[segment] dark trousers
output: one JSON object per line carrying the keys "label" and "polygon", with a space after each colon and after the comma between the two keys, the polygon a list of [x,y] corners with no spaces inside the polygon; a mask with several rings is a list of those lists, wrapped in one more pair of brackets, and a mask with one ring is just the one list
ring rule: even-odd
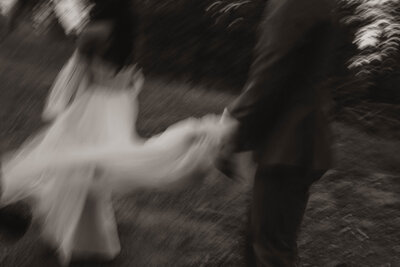
{"label": "dark trousers", "polygon": [[302,168],[298,167],[274,166],[276,167],[260,168],[256,172],[253,191],[253,199],[250,211],[249,226],[249,236],[247,251],[247,258],[248,266],[258,266],[288,267],[296,266],[297,256],[297,236],[303,217],[309,196],[309,189],[312,183],[320,178],[324,172],[309,172]]}

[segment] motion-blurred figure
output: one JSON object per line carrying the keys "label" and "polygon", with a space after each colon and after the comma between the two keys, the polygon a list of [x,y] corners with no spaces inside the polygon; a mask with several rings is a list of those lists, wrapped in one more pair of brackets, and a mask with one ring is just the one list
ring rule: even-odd
{"label": "motion-blurred figure", "polygon": [[243,92],[226,111],[237,123],[237,129],[232,135],[231,146],[227,146],[221,157],[229,160],[229,153],[250,150],[254,151],[255,160],[258,165],[254,180],[253,199],[251,208],[248,259],[249,266],[296,266],[297,258],[297,236],[308,200],[310,186],[321,177],[331,167],[330,137],[328,121],[323,112],[328,103],[328,96],[321,84],[326,81],[338,62],[334,53],[339,45],[338,28],[334,14],[335,1],[325,0],[268,0],[260,27],[260,34],[247,84]]}
{"label": "motion-blurred figure", "polygon": [[[130,1],[93,1],[88,25],[73,25],[84,28],[79,31],[77,50],[60,72],[51,91],[43,113],[44,119],[53,121],[50,127],[31,141],[24,144],[20,150],[2,164],[2,205],[9,204],[0,210],[0,225],[6,225],[6,232],[16,232],[20,236],[28,229],[30,221],[29,211],[15,208],[20,201],[31,204],[35,218],[42,224],[44,237],[58,252],[63,263],[68,263],[72,255],[77,256],[93,256],[110,260],[119,253],[120,248],[113,211],[111,207],[110,190],[105,189],[105,180],[97,173],[94,164],[68,168],[48,168],[37,174],[31,173],[22,177],[13,175],[19,171],[30,170],[29,166],[37,166],[34,160],[46,155],[59,160],[68,147],[99,145],[130,140],[135,118],[135,99],[143,84],[142,74],[133,64],[134,23]],[[22,18],[31,12],[31,2],[22,0],[13,2],[8,9],[7,17],[8,27],[12,30]]]}

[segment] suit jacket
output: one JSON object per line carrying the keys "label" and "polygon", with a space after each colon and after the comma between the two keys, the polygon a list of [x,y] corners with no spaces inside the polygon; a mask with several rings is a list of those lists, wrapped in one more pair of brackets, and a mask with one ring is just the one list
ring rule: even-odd
{"label": "suit jacket", "polygon": [[248,81],[243,92],[228,109],[232,116],[239,120],[238,141],[239,150],[254,150],[257,163],[262,166],[275,165],[285,165],[300,166],[315,170],[326,170],[331,166],[330,139],[330,133],[328,121],[323,111],[328,104],[329,93],[320,86],[332,73],[335,63],[335,51],[339,45],[337,41],[339,36],[334,14],[334,0],[268,0],[260,27],[260,35],[255,50],[254,60],[250,70]]}

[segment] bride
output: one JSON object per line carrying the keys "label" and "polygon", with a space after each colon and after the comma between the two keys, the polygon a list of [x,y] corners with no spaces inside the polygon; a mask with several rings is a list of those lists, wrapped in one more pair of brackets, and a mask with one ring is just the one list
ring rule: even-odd
{"label": "bride", "polygon": [[102,21],[89,24],[83,33],[77,49],[57,77],[44,109],[43,118],[52,121],[48,128],[23,145],[21,149],[4,161],[2,167],[2,206],[22,200],[31,204],[34,216],[41,226],[44,240],[57,250],[61,263],[68,264],[71,259],[93,257],[112,260],[120,251],[120,246],[112,203],[112,195],[131,192],[140,187],[157,187],[161,188],[187,184],[184,182],[198,182],[212,167],[224,138],[233,126],[227,121],[221,122],[219,116],[210,116],[200,119],[188,119],[171,126],[163,133],[146,140],[139,137],[135,130],[135,123],[138,112],[137,97],[143,85],[144,80],[140,71],[134,66],[119,68],[105,60],[107,52],[112,46],[114,25],[108,21]]}

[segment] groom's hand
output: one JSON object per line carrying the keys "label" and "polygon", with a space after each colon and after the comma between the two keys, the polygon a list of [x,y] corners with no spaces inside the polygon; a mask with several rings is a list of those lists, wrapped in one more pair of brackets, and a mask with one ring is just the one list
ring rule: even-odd
{"label": "groom's hand", "polygon": [[223,138],[221,147],[215,164],[217,169],[218,169],[229,178],[233,178],[235,171],[236,164],[234,159],[234,155],[236,150],[236,140],[237,130],[239,122],[234,118],[230,115],[227,109],[225,109],[223,114],[221,118],[221,123],[225,126],[224,129],[225,133],[223,134]]}

